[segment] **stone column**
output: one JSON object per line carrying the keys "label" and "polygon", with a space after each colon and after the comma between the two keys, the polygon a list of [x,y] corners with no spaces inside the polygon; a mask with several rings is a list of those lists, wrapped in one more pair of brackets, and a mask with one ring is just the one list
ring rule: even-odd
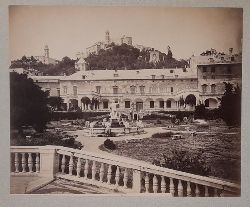
{"label": "stone column", "polygon": [[59,156],[56,152],[55,148],[52,146],[43,146],[41,147],[40,148],[40,175],[44,177],[49,177],[54,178],[55,174],[58,172],[59,166]]}

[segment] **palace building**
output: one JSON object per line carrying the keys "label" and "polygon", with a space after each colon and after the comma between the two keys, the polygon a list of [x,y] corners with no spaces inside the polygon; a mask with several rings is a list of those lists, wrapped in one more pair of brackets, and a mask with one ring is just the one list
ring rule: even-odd
{"label": "palace building", "polygon": [[190,57],[190,67],[185,68],[159,69],[120,70],[86,70],[84,59],[80,61],[82,65],[79,71],[69,76],[31,76],[35,83],[39,85],[42,89],[50,92],[50,96],[58,96],[62,97],[64,101],[65,109],[79,108],[83,111],[88,111],[92,110],[99,111],[108,111],[112,102],[118,103],[119,109],[122,113],[127,114],[132,110],[138,113],[154,111],[190,111],[194,110],[196,105],[203,103],[208,108],[217,108],[220,102],[220,98],[224,92],[224,82],[230,82],[241,87],[241,74],[242,68],[241,55],[235,54],[215,54],[214,53]]}

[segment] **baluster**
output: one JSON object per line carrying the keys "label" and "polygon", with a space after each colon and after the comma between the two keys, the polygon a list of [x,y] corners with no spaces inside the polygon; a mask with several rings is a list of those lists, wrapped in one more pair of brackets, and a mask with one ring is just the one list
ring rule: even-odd
{"label": "baluster", "polygon": [[15,166],[15,172],[18,173],[19,171],[19,166],[18,153],[15,153],[15,162],[14,160]]}
{"label": "baluster", "polygon": [[153,177],[153,192],[156,193],[157,193],[158,189],[158,180],[155,174]]}
{"label": "baluster", "polygon": [[28,164],[29,172],[33,172],[32,169],[33,166],[32,157],[31,153],[28,153]]}
{"label": "baluster", "polygon": [[145,179],[145,183],[146,193],[149,193],[149,176],[146,172]]}
{"label": "baluster", "polygon": [[61,168],[63,175],[65,172],[65,155],[63,153],[62,158]]}
{"label": "baluster", "polygon": [[200,196],[200,192],[198,184],[195,184],[195,196],[198,197]]}
{"label": "baluster", "polygon": [[181,180],[179,180],[178,183],[178,188],[177,186],[178,191],[178,195],[179,197],[183,197],[183,186]]}
{"label": "baluster", "polygon": [[115,176],[116,186],[119,186],[120,174],[120,170],[118,165],[117,167]]}
{"label": "baluster", "polygon": [[128,170],[126,167],[125,169],[123,183],[124,181],[124,187],[127,188],[128,176]]}
{"label": "baluster", "polygon": [[110,186],[111,183],[111,175],[112,171],[111,166],[110,164],[108,168],[107,179],[108,179],[107,182]]}
{"label": "baluster", "polygon": [[191,183],[188,181],[187,182],[187,197],[191,197],[192,195]]}
{"label": "baluster", "polygon": [[170,178],[170,192],[172,195],[173,197],[175,192],[174,186],[173,179],[174,178]]}
{"label": "baluster", "polygon": [[26,172],[26,164],[25,153],[22,153],[22,172]]}
{"label": "baluster", "polygon": [[95,180],[96,170],[96,161],[93,161],[92,168],[92,180]]}
{"label": "baluster", "polygon": [[77,162],[77,177],[80,177],[81,167],[81,159],[82,158],[78,157]]}
{"label": "baluster", "polygon": [[39,173],[40,169],[40,162],[39,153],[36,153],[36,158],[35,162],[36,172]]}
{"label": "baluster", "polygon": [[84,171],[84,178],[87,179],[88,177],[87,178],[88,174],[89,162],[86,158],[86,161]]}
{"label": "baluster", "polygon": [[166,192],[166,184],[164,176],[161,176],[161,192],[164,193]]}
{"label": "baluster", "polygon": [[73,155],[71,154],[69,162],[69,175],[72,175],[73,167]]}
{"label": "baluster", "polygon": [[208,186],[205,186],[205,197],[209,197]]}
{"label": "baluster", "polygon": [[104,174],[104,163],[101,163],[100,172],[100,181],[103,182]]}

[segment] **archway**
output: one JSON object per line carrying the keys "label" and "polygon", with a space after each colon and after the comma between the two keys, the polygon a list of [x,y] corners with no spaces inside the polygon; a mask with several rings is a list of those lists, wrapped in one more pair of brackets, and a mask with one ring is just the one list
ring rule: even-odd
{"label": "archway", "polygon": [[98,99],[93,97],[91,102],[91,106],[90,104],[92,111],[94,109],[95,110],[99,109],[99,100]]}
{"label": "archway", "polygon": [[217,108],[218,106],[218,101],[214,98],[209,98],[205,100],[205,107],[210,108]]}
{"label": "archway", "polygon": [[185,104],[188,105],[195,106],[196,104],[196,98],[193,94],[189,94],[185,99]]}
{"label": "archway", "polygon": [[78,100],[76,99],[70,99],[69,104],[69,110],[72,111],[79,109],[78,108]]}
{"label": "archway", "polygon": [[194,108],[196,105],[196,97],[192,94],[188,94],[190,95],[186,96],[185,100],[186,108],[189,110],[194,110]]}
{"label": "archway", "polygon": [[176,107],[175,100],[171,98],[170,98],[169,99],[168,98],[166,102],[166,106],[168,109],[172,109]]}
{"label": "archway", "polygon": [[81,100],[81,101],[83,104],[83,110],[88,110],[89,108],[89,106],[91,103],[90,99],[87,97],[83,97]]}
{"label": "archway", "polygon": [[164,99],[160,98],[156,99],[159,109],[160,108],[164,108]]}

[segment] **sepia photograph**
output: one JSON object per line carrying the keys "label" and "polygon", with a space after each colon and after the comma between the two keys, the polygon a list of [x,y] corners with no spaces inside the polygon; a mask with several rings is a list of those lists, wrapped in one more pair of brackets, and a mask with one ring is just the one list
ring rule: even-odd
{"label": "sepia photograph", "polygon": [[241,126],[242,78],[243,8],[221,8],[132,6],[46,6],[10,5],[9,10],[9,62],[10,110],[10,171],[10,194],[45,194],[130,195],[144,195],[174,197],[241,197]]}

